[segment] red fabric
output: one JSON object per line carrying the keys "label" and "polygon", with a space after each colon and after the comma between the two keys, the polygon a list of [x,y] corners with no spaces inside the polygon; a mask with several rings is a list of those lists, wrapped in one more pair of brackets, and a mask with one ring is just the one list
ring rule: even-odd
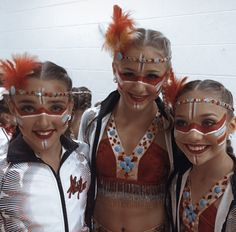
{"label": "red fabric", "polygon": [[[165,181],[169,171],[169,164],[168,155],[166,151],[165,151],[155,143],[152,143],[140,160],[138,168],[138,178],[137,183],[143,184],[148,183],[153,184],[151,183],[159,184]],[[111,146],[107,137],[100,142],[97,153],[97,158],[96,162],[98,175],[103,178],[116,179],[116,159]]]}
{"label": "red fabric", "polygon": [[214,204],[212,204],[205,210],[204,210],[200,216],[199,221],[199,228],[198,230],[202,232],[214,232],[215,221],[217,212],[217,209]]}
{"label": "red fabric", "polygon": [[[217,208],[215,207],[214,203],[213,203],[201,213],[199,217],[198,230],[200,232],[214,232],[215,222],[217,212]],[[181,219],[182,223],[183,231],[188,232],[192,232],[192,230],[187,228],[184,224],[183,226],[183,222]],[[183,213],[183,206],[180,210],[180,215],[184,214]],[[181,202],[181,207],[182,205],[182,203]]]}

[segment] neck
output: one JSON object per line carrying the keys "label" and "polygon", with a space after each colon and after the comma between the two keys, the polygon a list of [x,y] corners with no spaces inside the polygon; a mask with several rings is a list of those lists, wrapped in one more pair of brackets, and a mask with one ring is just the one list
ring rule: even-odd
{"label": "neck", "polygon": [[120,99],[113,113],[117,119],[118,118],[122,119],[122,121],[139,121],[143,122],[148,121],[156,116],[158,108],[157,107],[156,103],[154,102],[144,109],[142,110],[137,110],[131,109],[124,104],[121,99]]}
{"label": "neck", "polygon": [[198,166],[194,165],[192,171],[192,175],[197,176],[202,179],[210,178],[213,179],[217,180],[221,178],[225,175],[226,175],[232,171],[233,171],[234,163],[230,156],[226,153],[223,153],[216,156],[216,157],[203,164]]}

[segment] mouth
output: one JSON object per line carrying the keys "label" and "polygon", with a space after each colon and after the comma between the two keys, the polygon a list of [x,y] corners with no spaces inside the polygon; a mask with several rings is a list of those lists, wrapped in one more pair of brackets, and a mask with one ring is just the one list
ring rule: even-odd
{"label": "mouth", "polygon": [[145,96],[135,95],[130,93],[129,95],[132,100],[136,102],[142,102],[146,100],[148,96],[146,94]]}
{"label": "mouth", "polygon": [[200,144],[196,145],[190,144],[185,144],[185,146],[188,150],[190,152],[194,154],[201,154],[207,150],[210,146],[208,145],[198,145]]}
{"label": "mouth", "polygon": [[48,139],[52,136],[55,130],[54,129],[52,130],[41,130],[33,131],[34,133],[38,138],[43,140]]}

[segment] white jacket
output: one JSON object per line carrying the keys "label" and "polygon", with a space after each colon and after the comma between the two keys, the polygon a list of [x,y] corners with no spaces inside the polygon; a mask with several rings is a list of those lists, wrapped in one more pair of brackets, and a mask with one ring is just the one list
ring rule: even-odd
{"label": "white jacket", "polygon": [[26,144],[21,135],[20,135],[10,143],[7,155],[0,157],[0,231],[13,232],[19,231],[24,232],[32,231],[33,232],[80,232],[84,226],[84,215],[87,197],[87,193],[90,183],[90,173],[87,160],[84,155],[88,153],[88,148],[87,144],[81,143],[78,144],[62,136],[61,140],[64,152],[63,153],[60,166],[58,173],[55,173],[53,169],[36,156],[29,146]]}

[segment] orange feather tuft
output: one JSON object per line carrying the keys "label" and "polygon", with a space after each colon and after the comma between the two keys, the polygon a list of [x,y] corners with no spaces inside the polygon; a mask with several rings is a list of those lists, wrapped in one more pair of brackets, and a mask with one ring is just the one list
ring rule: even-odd
{"label": "orange feather tuft", "polygon": [[188,77],[184,77],[179,79],[178,80],[175,76],[172,70],[171,69],[170,75],[168,79],[166,84],[162,86],[164,87],[162,88],[164,101],[169,107],[174,107],[175,101],[176,103],[176,98],[178,94],[184,86],[186,84],[187,78]]}
{"label": "orange feather tuft", "polygon": [[122,13],[122,9],[117,5],[114,5],[113,10],[113,18],[112,16],[113,21],[109,26],[105,35],[105,41],[104,46],[105,48],[113,53],[120,51],[123,51],[132,39],[133,37],[134,28],[134,24],[135,24],[133,20],[129,18],[129,13]]}
{"label": "orange feather tuft", "polygon": [[13,57],[13,61],[7,60],[0,60],[0,67],[3,73],[3,84],[6,89],[10,89],[11,86],[13,86],[17,89],[21,88],[25,83],[26,77],[34,72],[35,69],[39,66],[39,62],[36,57],[28,55],[26,52],[25,54],[21,55],[14,55]]}

